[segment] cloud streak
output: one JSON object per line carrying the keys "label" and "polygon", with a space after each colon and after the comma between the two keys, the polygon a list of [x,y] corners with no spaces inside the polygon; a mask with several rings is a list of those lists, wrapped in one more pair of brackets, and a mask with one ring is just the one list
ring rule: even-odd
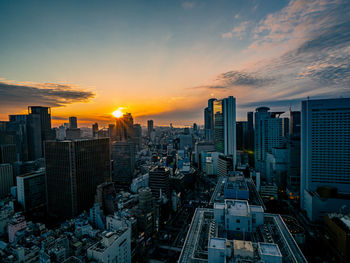
{"label": "cloud streak", "polygon": [[[350,16],[350,5],[347,0],[291,0],[287,6],[278,12],[268,15],[257,23],[251,34],[251,43],[245,52],[258,53],[268,53],[267,57],[275,56],[275,57],[251,63],[240,71],[235,69],[220,74],[213,80],[212,85],[208,84],[202,87],[221,87],[217,90],[224,91],[223,95],[233,95],[237,97],[237,106],[244,109],[263,105],[278,107],[287,107],[291,105],[299,105],[300,101],[308,97],[315,98],[326,98],[344,96],[350,96]],[[242,26],[240,31],[238,27],[236,32],[240,34],[246,33],[247,29]],[[231,37],[228,33],[225,37]],[[229,33],[234,34],[234,30]]]}
{"label": "cloud streak", "polygon": [[32,83],[16,84],[2,80],[0,82],[0,108],[4,107],[8,108],[14,107],[18,108],[25,107],[29,105],[38,105],[56,107],[61,107],[70,104],[80,102],[87,102],[96,95],[90,91],[85,91],[80,89],[75,86],[62,84],[48,83]]}

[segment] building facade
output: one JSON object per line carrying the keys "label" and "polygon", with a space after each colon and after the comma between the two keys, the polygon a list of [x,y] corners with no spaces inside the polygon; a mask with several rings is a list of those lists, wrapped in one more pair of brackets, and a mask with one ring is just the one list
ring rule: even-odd
{"label": "building facade", "polygon": [[68,141],[46,141],[45,146],[46,176],[47,182],[47,204],[48,212],[53,215],[64,218],[69,218],[77,215],[84,210],[88,210],[93,204],[97,185],[102,183],[111,179],[110,175],[111,171],[110,166],[110,154],[109,137],[103,139],[99,139]]}

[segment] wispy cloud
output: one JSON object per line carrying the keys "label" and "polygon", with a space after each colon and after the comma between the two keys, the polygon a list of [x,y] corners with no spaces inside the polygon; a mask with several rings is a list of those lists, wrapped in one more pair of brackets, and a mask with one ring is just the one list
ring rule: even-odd
{"label": "wispy cloud", "polygon": [[189,10],[195,7],[195,2],[191,1],[187,1],[183,2],[181,6],[182,6],[183,9],[188,10]]}
{"label": "wispy cloud", "polygon": [[93,92],[80,89],[76,86],[63,84],[49,83],[21,83],[19,84],[7,81],[1,80],[0,85],[0,108],[13,108],[14,104],[18,108],[24,107],[32,104],[45,106],[58,107],[74,103],[87,101],[95,96]]}
{"label": "wispy cloud", "polygon": [[248,29],[252,24],[252,22],[250,21],[244,21],[242,22],[231,30],[232,31],[228,32],[222,34],[222,38],[229,38],[236,37],[240,39],[242,39],[244,35],[246,35]]}
{"label": "wispy cloud", "polygon": [[350,16],[350,3],[346,0],[291,0],[287,6],[278,12],[268,15],[254,26],[248,23],[239,25],[236,29],[227,33],[226,37],[233,37],[235,32],[239,35],[244,33],[247,26],[252,27],[251,44],[247,52],[267,53],[271,58],[253,62],[242,70],[234,70],[220,74],[213,80],[214,85],[238,97],[238,105],[243,108],[263,105],[279,107],[299,104],[300,100],[308,96],[318,98],[350,96]]}

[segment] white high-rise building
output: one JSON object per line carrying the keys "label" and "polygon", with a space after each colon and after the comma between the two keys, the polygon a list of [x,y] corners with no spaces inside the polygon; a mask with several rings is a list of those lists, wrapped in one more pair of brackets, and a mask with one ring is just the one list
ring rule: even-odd
{"label": "white high-rise building", "polygon": [[276,113],[272,114],[269,110],[271,110],[267,107],[258,107],[254,115],[254,145],[255,167],[256,171],[260,172],[262,176],[266,175],[266,153],[272,153],[272,149],[276,147],[281,147],[283,143],[282,128],[282,119],[277,117],[276,115],[281,113]]}
{"label": "white high-rise building", "polygon": [[[350,98],[340,98],[338,99],[310,100],[302,101],[301,106],[302,111],[301,116],[301,187],[300,191],[301,197],[301,207],[306,210],[309,217],[312,220],[320,217],[320,211],[334,211],[344,204],[350,205],[344,200],[342,201],[341,195],[350,195]],[[323,199],[319,198],[316,192],[319,187],[331,187],[337,190],[338,194],[331,196],[326,203]]]}
{"label": "white high-rise building", "polygon": [[235,167],[236,161],[236,99],[232,96],[230,96],[221,100],[215,100],[213,106],[214,130],[214,140],[215,146],[217,151],[225,154],[226,155],[232,155],[233,159],[233,167]]}

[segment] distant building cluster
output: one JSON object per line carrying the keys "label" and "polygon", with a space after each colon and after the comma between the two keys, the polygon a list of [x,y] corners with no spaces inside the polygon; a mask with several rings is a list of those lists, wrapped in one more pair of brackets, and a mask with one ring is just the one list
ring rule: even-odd
{"label": "distant building cluster", "polygon": [[[181,128],[157,126],[153,120],[148,120],[145,128],[135,122],[131,113],[122,114],[106,127],[101,127],[95,122],[91,128],[78,126],[78,117],[70,116],[67,122],[53,129],[51,122],[51,111],[50,107],[28,106],[28,114],[9,116],[9,121],[0,121],[0,262],[174,262],[277,262],[312,262],[323,257],[340,262],[349,262],[350,196],[350,100],[345,98],[301,101],[301,111],[274,111],[265,105],[247,113],[247,121],[236,120],[236,98],[230,96],[222,99],[209,99],[204,112],[204,126],[193,124]],[[320,249],[321,256],[313,254],[315,242],[330,249]]]}

